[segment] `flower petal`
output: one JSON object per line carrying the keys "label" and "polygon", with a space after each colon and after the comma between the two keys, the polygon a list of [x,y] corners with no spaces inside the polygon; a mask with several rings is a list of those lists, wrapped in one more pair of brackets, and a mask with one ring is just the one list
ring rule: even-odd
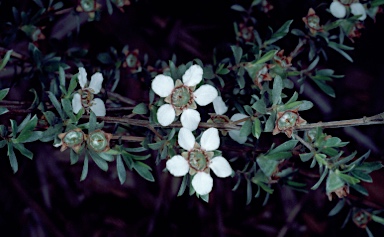
{"label": "flower petal", "polygon": [[218,156],[219,157],[214,157],[211,161],[210,166],[209,164],[210,170],[211,168],[217,177],[224,178],[230,176],[232,173],[232,169],[229,163],[224,157]]}
{"label": "flower petal", "polygon": [[83,67],[79,67],[78,80],[80,85],[83,90],[87,82],[87,73],[85,69]]}
{"label": "flower petal", "polygon": [[197,104],[201,106],[204,106],[212,102],[218,95],[216,88],[210,85],[202,85],[194,92],[193,93],[195,98],[194,99]]}
{"label": "flower petal", "polygon": [[166,167],[169,172],[176,177],[178,177],[183,176],[187,174],[189,170],[189,165],[186,159],[183,157],[179,155],[175,155],[177,156],[174,156],[166,162]]}
{"label": "flower petal", "polygon": [[164,104],[158,109],[157,114],[157,119],[159,123],[163,126],[167,126],[171,124],[174,120],[176,116],[174,108],[169,104]]}
{"label": "flower petal", "polygon": [[106,110],[104,102],[100,99],[98,98],[96,98],[91,101],[92,105],[91,104],[90,109],[94,112],[96,116],[105,116],[106,114]]}
{"label": "flower petal", "polygon": [[199,172],[193,177],[192,181],[192,185],[195,190],[197,194],[201,195],[205,195],[211,192],[213,185],[213,181],[212,177],[208,174],[204,172]]}
{"label": "flower petal", "polygon": [[221,115],[222,115],[227,112],[228,108],[224,102],[221,96],[217,96],[213,101],[213,105],[215,113]]}
{"label": "flower petal", "polygon": [[330,6],[330,11],[333,16],[337,18],[344,18],[346,15],[346,7],[338,1],[333,1]]}
{"label": "flower petal", "polygon": [[178,137],[178,142],[180,146],[184,149],[188,151],[191,150],[194,146],[195,142],[195,138],[191,131],[189,129],[182,127],[179,132]]}
{"label": "flower petal", "polygon": [[220,144],[220,141],[218,129],[214,128],[210,128],[203,132],[200,142],[201,148],[207,151],[212,151],[218,149]]}
{"label": "flower petal", "polygon": [[187,109],[183,111],[180,118],[181,123],[183,127],[188,129],[192,131],[196,130],[200,121],[201,121],[200,113],[196,110],[191,109]]}
{"label": "flower petal", "polygon": [[72,109],[75,114],[77,114],[79,112],[82,107],[81,98],[80,94],[76,93],[75,93],[72,100]]}
{"label": "flower petal", "polygon": [[96,73],[92,75],[90,83],[89,88],[93,90],[93,94],[98,94],[100,91],[102,86],[103,78],[102,74],[100,72],[96,72]]}
{"label": "flower petal", "polygon": [[360,3],[353,3],[350,5],[351,11],[351,13],[354,15],[362,15],[358,18],[361,22],[362,21],[366,19],[366,12],[364,6]]}
{"label": "flower petal", "polygon": [[182,77],[182,80],[185,85],[190,86],[196,86],[203,78],[203,69],[198,65],[192,65],[184,74]]}
{"label": "flower petal", "polygon": [[161,74],[159,75],[157,75],[152,82],[151,86],[153,91],[158,95],[161,97],[166,97],[171,94],[172,91],[174,87],[174,82],[172,78],[168,76]]}
{"label": "flower petal", "polygon": [[239,144],[243,144],[247,141],[247,137],[245,136],[240,136],[240,131],[238,130],[231,130],[229,131],[228,132],[229,136],[235,141],[239,143]]}
{"label": "flower petal", "polygon": [[[230,119],[231,121],[235,121],[246,118],[247,117],[249,116],[239,113],[237,113],[233,115],[232,116]],[[244,123],[245,122],[241,122],[240,124],[239,122],[239,125],[243,125]]]}

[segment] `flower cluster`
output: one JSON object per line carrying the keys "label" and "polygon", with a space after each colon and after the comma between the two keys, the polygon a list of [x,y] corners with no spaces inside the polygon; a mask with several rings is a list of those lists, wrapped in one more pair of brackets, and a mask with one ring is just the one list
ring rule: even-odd
{"label": "flower cluster", "polygon": [[331,3],[330,7],[330,11],[333,16],[337,18],[342,18],[346,17],[348,11],[349,11],[355,16],[359,15],[361,17],[357,18],[361,21],[365,20],[367,15],[364,6],[359,1],[353,0],[335,0]]}

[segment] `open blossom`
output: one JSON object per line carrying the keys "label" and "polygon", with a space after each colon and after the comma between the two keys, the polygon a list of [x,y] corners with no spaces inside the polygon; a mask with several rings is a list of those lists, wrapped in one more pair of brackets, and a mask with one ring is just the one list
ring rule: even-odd
{"label": "open blossom", "polygon": [[337,18],[343,18],[345,17],[347,13],[347,9],[349,8],[351,13],[354,15],[361,15],[358,19],[361,21],[365,20],[367,15],[364,7],[360,2],[353,0],[344,0],[338,1],[340,0],[335,0],[331,3],[330,7],[330,11],[333,16]]}
{"label": "open blossom", "polygon": [[182,126],[192,131],[196,129],[200,121],[201,121],[200,114],[196,109],[197,107],[196,103],[201,106],[204,106],[210,103],[217,97],[218,93],[214,87],[210,85],[202,85],[195,91],[195,86],[200,83],[203,78],[203,69],[198,65],[192,65],[184,74],[182,77],[182,81],[178,79],[175,83],[172,78],[163,74],[157,75],[152,82],[152,90],[161,97],[165,97],[166,104],[164,104],[157,110],[157,118],[159,123],[163,126],[167,126],[171,124],[177,116],[181,115],[180,119]]}
{"label": "open blossom", "polygon": [[72,100],[72,104],[73,112],[77,114],[83,107],[85,111],[89,113],[89,109],[93,111],[96,116],[106,116],[106,110],[104,102],[98,98],[94,98],[94,94],[98,94],[100,92],[103,80],[102,74],[98,72],[92,75],[91,80],[87,88],[87,83],[88,85],[87,74],[84,68],[80,66],[79,70],[78,79],[81,88],[78,93],[75,93]]}
{"label": "open blossom", "polygon": [[[214,122],[228,122],[235,121],[249,117],[249,116],[239,113],[234,113],[230,119],[226,116],[223,114],[227,112],[228,108],[220,95],[213,101],[213,106],[216,114],[215,115],[211,115],[211,121]],[[232,139],[240,144],[244,144],[247,140],[247,136],[240,136],[240,130],[229,130],[228,133],[229,135]],[[243,122],[242,122],[238,124],[243,126],[244,122]],[[227,134],[222,134],[225,135]]]}
{"label": "open blossom", "polygon": [[212,190],[213,184],[213,180],[210,174],[211,168],[217,177],[224,178],[230,176],[232,173],[232,169],[229,163],[224,157],[220,156],[213,157],[214,155],[214,150],[218,149],[220,142],[219,134],[217,128],[210,128],[204,131],[201,137],[200,144],[196,143],[195,138],[191,131],[185,128],[181,128],[178,137],[178,142],[181,147],[187,151],[182,153],[182,155],[176,155],[174,156],[166,162],[166,168],[173,176],[180,177],[185,175],[188,173],[193,176],[191,184],[198,195],[207,195]]}

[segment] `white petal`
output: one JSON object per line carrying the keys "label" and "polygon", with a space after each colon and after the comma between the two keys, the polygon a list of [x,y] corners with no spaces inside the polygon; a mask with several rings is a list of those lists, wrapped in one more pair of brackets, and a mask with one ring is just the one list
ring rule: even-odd
{"label": "white petal", "polygon": [[182,80],[185,85],[190,86],[194,86],[198,84],[203,78],[203,69],[198,65],[192,65],[184,74],[182,77]]}
{"label": "white petal", "polygon": [[82,67],[79,68],[78,79],[79,83],[82,89],[84,89],[85,86],[87,82],[87,74],[86,70]]}
{"label": "white petal", "polygon": [[366,12],[364,6],[360,3],[353,3],[350,5],[351,11],[351,13],[354,15],[361,15],[358,19],[362,21],[366,19]]}
{"label": "white petal", "polygon": [[231,130],[229,131],[228,132],[229,136],[235,141],[239,143],[239,144],[243,144],[247,141],[247,137],[245,136],[240,136],[240,131],[238,130]]}
{"label": "white petal", "polygon": [[232,169],[229,163],[224,157],[218,156],[219,157],[214,157],[211,161],[210,165],[208,166],[212,169],[216,176],[223,178],[230,176],[232,173]]}
{"label": "white petal", "polygon": [[174,120],[176,116],[174,108],[169,104],[164,104],[158,109],[157,114],[157,119],[159,123],[163,126],[167,126],[171,124]]}
{"label": "white petal", "polygon": [[100,72],[96,72],[96,73],[92,75],[90,83],[89,88],[93,90],[93,94],[98,94],[100,91],[102,86],[103,78],[102,74]]}
{"label": "white petal", "polygon": [[[233,115],[230,119],[231,121],[235,121],[246,118],[247,117],[249,116],[239,113],[237,113]],[[240,124],[239,122],[239,125],[243,125],[244,123],[245,122],[241,122]]]}
{"label": "white petal", "polygon": [[161,97],[166,97],[171,94],[172,91],[174,87],[174,82],[172,78],[168,76],[161,74],[159,75],[157,75],[152,82],[151,86],[153,91],[158,95]]}
{"label": "white petal", "polygon": [[75,93],[72,100],[72,108],[74,113],[77,114],[80,110],[82,107],[81,98],[80,94],[76,93]]}
{"label": "white petal", "polygon": [[346,7],[338,1],[333,1],[330,6],[330,11],[333,16],[337,18],[344,18],[346,15]]}
{"label": "white petal", "polygon": [[105,116],[106,114],[106,110],[104,102],[100,99],[98,98],[96,98],[91,101],[92,105],[91,104],[90,109],[94,112],[96,116]]}
{"label": "white petal", "polygon": [[227,112],[228,108],[224,102],[221,96],[217,96],[213,101],[213,105],[215,113],[221,115],[222,115]]}
{"label": "white petal", "polygon": [[218,129],[214,128],[210,128],[203,132],[200,142],[201,148],[207,151],[212,151],[218,149],[220,144],[220,140],[219,136]]}
{"label": "white petal", "polygon": [[181,128],[178,135],[178,142],[180,146],[184,149],[188,151],[192,149],[194,146],[195,142],[195,138],[191,131],[190,130],[185,128]]}
{"label": "white petal", "polygon": [[218,95],[217,89],[210,85],[201,85],[197,90],[193,92],[195,99],[194,97],[195,102],[201,106],[204,106],[212,102]]}
{"label": "white petal", "polygon": [[213,185],[213,181],[212,177],[208,174],[204,172],[199,172],[193,177],[192,181],[192,185],[195,190],[197,194],[201,195],[205,195],[211,192]]}
{"label": "white petal", "polygon": [[169,172],[173,175],[177,177],[183,176],[187,174],[189,170],[189,165],[186,159],[183,157],[179,155],[175,155],[177,156],[174,156],[166,162],[166,167]]}
{"label": "white petal", "polygon": [[196,110],[192,109],[185,109],[181,115],[180,119],[182,126],[192,131],[196,130],[200,121],[201,121],[200,113]]}

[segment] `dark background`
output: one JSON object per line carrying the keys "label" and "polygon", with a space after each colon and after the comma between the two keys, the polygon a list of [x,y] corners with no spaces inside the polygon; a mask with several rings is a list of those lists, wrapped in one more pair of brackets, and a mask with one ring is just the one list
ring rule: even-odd
{"label": "dark background", "polygon": [[[246,206],[246,188],[244,183],[234,192],[235,180],[214,178],[214,187],[208,203],[187,194],[177,197],[181,180],[163,172],[165,164],[155,165],[154,159],[147,162],[153,167],[154,183],[146,181],[135,172],[128,172],[127,181],[121,186],[118,180],[114,163],[110,165],[108,172],[103,172],[91,162],[88,177],[83,182],[79,182],[82,167],[81,162],[70,166],[68,150],[62,153],[50,144],[35,143],[27,145],[35,154],[33,161],[19,156],[19,172],[13,174],[4,148],[0,151],[0,222],[1,236],[174,236],[215,236],[219,237],[252,236],[366,236],[366,232],[350,222],[340,230],[347,213],[346,209],[334,217],[327,217],[328,212],[336,205],[337,200],[329,201],[322,186],[318,190],[303,193],[278,185],[267,203],[263,205],[265,193]],[[247,6],[248,1],[161,1],[139,0],[124,8],[124,13],[114,8],[114,14],[110,15],[104,10],[99,21],[83,22],[79,33],[69,41],[65,36],[72,20],[64,15],[44,29],[47,39],[37,45],[43,50],[60,52],[72,44],[89,50],[87,63],[97,65],[97,53],[108,51],[110,46],[120,49],[125,45],[148,55],[148,65],[155,63],[158,59],[167,61],[175,54],[179,64],[198,58],[205,63],[212,63],[213,48],[228,54],[230,45],[236,43],[232,23],[241,19],[238,13],[230,9],[231,4],[237,3]],[[382,14],[378,14],[375,22],[367,17],[361,37],[352,44],[356,49],[350,53],[355,62],[349,62],[336,53],[329,51],[329,61],[323,64],[346,77],[333,81],[336,92],[336,98],[327,97],[314,86],[312,92],[300,96],[315,103],[314,108],[301,115],[309,122],[342,120],[374,115],[384,110],[384,84],[383,33],[384,19]],[[263,32],[269,24],[274,30],[291,18],[295,21],[291,27],[305,29],[301,19],[311,6],[320,14],[331,17],[325,10],[331,1],[269,1],[275,8],[267,14],[255,11],[257,20],[256,28]],[[348,149],[362,155],[370,148],[372,154],[370,160],[383,160],[384,148],[382,144],[384,132],[382,125],[326,130],[326,132],[350,142]],[[381,181],[384,177],[384,172],[380,170],[372,173],[374,183],[364,185],[371,193],[364,203],[368,207],[384,208],[384,191]],[[0,6],[1,24],[12,20],[11,5],[25,11],[37,8],[32,1],[3,1]],[[141,101],[147,92],[135,81],[126,76],[118,90],[124,96]],[[375,236],[382,236],[384,227],[372,221],[368,226]],[[20,36],[12,46],[21,53],[25,52],[27,43]],[[287,52],[295,47],[297,40],[282,43]],[[230,148],[223,148],[224,156],[228,158],[233,155],[230,151],[236,144],[228,144]],[[65,7],[76,6],[76,1],[64,1]],[[310,184],[316,182],[316,178],[308,176],[305,180]],[[301,164],[310,173],[316,174],[316,167],[312,170]],[[9,96],[17,99],[21,96],[15,94]],[[82,14],[80,19],[86,19],[86,15]],[[58,26],[59,19],[64,25]]]}

